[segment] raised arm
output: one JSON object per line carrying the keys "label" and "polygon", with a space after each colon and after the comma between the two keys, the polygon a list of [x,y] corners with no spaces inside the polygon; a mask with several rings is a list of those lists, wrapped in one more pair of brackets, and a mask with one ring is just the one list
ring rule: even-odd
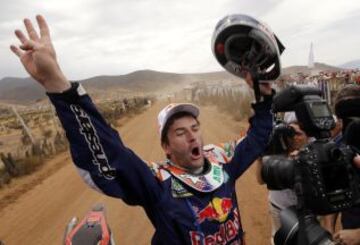
{"label": "raised arm", "polygon": [[[268,82],[267,84],[260,84],[260,91],[262,95],[262,101],[251,105],[255,113],[249,120],[250,127],[246,135],[234,148],[234,152],[231,161],[224,166],[228,171],[229,175],[235,180],[263,153],[266,147],[272,130],[273,122],[273,116],[271,112],[272,97],[274,92],[271,88],[271,86]],[[248,73],[245,78],[246,82],[252,87],[252,79],[250,73]]]}
{"label": "raised arm", "polygon": [[29,37],[19,30],[14,31],[21,43],[20,47],[11,44],[11,49],[18,57],[29,74],[44,87],[55,108],[69,140],[72,158],[81,176],[91,187],[108,195],[121,198],[129,204],[148,206],[157,202],[160,191],[158,183],[147,165],[130,149],[123,144],[117,132],[110,127],[100,114],[83,88],[77,83],[70,83],[66,78],[60,68],[56,59],[56,53],[51,41],[49,29],[45,20],[41,15],[36,17],[40,31],[40,36],[35,30],[30,20],[25,18],[24,23]]}

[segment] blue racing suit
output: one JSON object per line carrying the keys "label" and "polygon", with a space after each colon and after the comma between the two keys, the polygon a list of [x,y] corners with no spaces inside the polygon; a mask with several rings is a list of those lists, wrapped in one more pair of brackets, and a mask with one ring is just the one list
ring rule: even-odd
{"label": "blue racing suit", "polygon": [[[72,83],[72,88],[62,93],[47,93],[56,110],[59,118],[65,130],[70,146],[72,159],[85,182],[98,191],[110,196],[120,198],[129,205],[141,205],[155,228],[155,233],[152,239],[152,244],[243,244],[243,231],[235,191],[235,182],[251,164],[255,160],[261,155],[267,144],[272,129],[271,96],[260,103],[252,105],[255,115],[249,119],[250,126],[246,136],[242,140],[219,145],[210,145],[203,147],[207,165],[217,166],[215,170],[223,176],[223,182],[216,190],[204,193],[190,187],[174,177],[167,167],[169,163],[148,163],[144,161],[131,150],[124,145],[116,130],[112,129],[100,114],[90,98],[79,83]],[[188,181],[197,181],[189,177]]]}

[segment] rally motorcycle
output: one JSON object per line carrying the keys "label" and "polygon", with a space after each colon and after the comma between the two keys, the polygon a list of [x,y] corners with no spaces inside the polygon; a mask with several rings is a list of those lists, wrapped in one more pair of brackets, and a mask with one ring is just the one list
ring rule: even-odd
{"label": "rally motorcycle", "polygon": [[83,219],[79,223],[77,217],[73,217],[67,225],[65,231],[63,244],[66,245],[115,245],[114,239],[106,220],[105,211],[105,207],[101,204],[96,204],[92,209],[92,210],[87,213]]}

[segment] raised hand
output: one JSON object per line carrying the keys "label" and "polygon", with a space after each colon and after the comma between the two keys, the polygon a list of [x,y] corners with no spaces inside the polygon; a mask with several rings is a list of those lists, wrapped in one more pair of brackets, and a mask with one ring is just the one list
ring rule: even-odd
{"label": "raised hand", "polygon": [[56,53],[51,41],[49,28],[43,16],[39,15],[36,18],[40,32],[40,36],[37,32],[29,19],[24,19],[24,23],[27,31],[28,37],[20,30],[15,30],[15,34],[22,44],[18,47],[11,44],[10,49],[19,57],[21,62],[28,73],[44,87],[49,92],[61,92],[71,87],[70,84],[62,72],[58,64],[56,57]]}
{"label": "raised hand", "polygon": [[[271,95],[272,93],[272,87],[270,82],[268,83],[260,83],[260,93],[263,95]],[[252,88],[253,88],[253,80],[252,76],[250,72],[244,72],[243,76],[246,83]]]}

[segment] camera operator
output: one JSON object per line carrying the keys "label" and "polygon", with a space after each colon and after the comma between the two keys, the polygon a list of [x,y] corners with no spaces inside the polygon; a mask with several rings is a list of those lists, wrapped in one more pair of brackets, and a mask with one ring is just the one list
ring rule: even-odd
{"label": "camera operator", "polygon": [[[336,125],[328,104],[321,97],[321,90],[311,87],[302,87],[291,86],[281,91],[273,100],[273,113],[295,111],[301,129],[309,136],[315,139],[305,144],[293,158],[286,157],[276,154],[263,159],[263,165],[261,169],[261,177],[267,185],[268,189],[273,190],[293,189],[296,193],[297,201],[296,206],[286,208],[280,212],[281,227],[276,233],[274,237],[275,244],[288,245],[324,245],[335,244],[330,233],[320,226],[316,217],[342,211],[358,205],[360,200],[360,181],[359,170],[353,167],[359,165],[359,149],[357,149],[359,139],[355,137],[359,134],[359,110],[360,100],[340,101],[336,107],[337,115],[344,123],[343,144],[338,144],[334,141],[332,131]],[[335,239],[336,244],[350,244],[344,238]]]}
{"label": "camera operator", "polygon": [[[360,143],[360,103],[360,86],[354,85],[350,85],[345,87],[339,92],[335,101],[335,112],[338,118],[342,120],[343,125],[342,132],[342,143],[352,146],[358,154],[359,153]],[[355,206],[341,212],[341,219],[342,229],[333,235],[334,239],[340,244],[349,245],[360,245],[360,204]],[[330,229],[335,230],[335,224],[337,215],[332,216]],[[359,168],[359,155],[354,159],[354,164]]]}
{"label": "camera operator", "polygon": [[[292,159],[298,152],[309,140],[309,138],[303,130],[301,130],[295,114],[294,112],[286,112],[284,115],[284,123],[278,126],[273,133],[273,137],[270,142],[268,151],[267,151],[266,155],[280,154],[284,155]],[[281,226],[280,219],[280,211],[288,207],[293,206],[297,204],[297,198],[295,192],[291,189],[285,189],[283,190],[269,190],[268,201],[269,199],[269,211],[271,215],[271,243],[274,244],[274,236],[276,232]],[[262,161],[260,159],[257,164],[257,179],[260,184],[264,184],[261,174]]]}

